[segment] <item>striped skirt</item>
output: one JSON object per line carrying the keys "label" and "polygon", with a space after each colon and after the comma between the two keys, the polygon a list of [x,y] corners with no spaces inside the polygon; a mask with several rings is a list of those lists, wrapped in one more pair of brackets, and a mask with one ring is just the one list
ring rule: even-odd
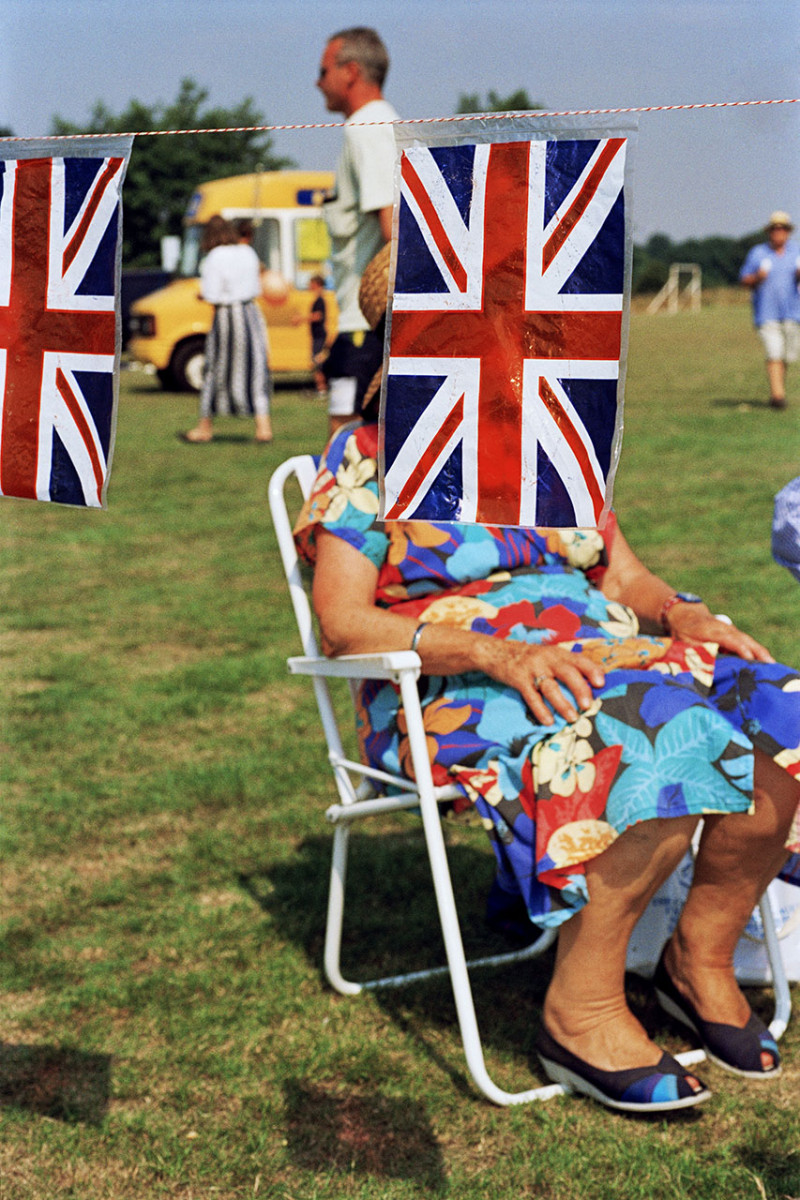
{"label": "striped skirt", "polygon": [[216,306],[213,324],[206,340],[206,363],[200,403],[200,417],[229,414],[268,415],[270,404],[271,380],[267,354],[267,330],[261,311],[254,300]]}

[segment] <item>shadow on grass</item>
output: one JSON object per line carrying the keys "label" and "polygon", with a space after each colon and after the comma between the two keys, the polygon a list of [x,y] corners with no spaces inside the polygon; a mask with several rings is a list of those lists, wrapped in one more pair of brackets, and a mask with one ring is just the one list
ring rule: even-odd
{"label": "shadow on grass", "polygon": [[[419,831],[409,824],[409,832],[351,835],[342,956],[345,977],[360,980],[431,967],[445,961],[430,873]],[[534,1049],[545,993],[552,974],[555,950],[551,948],[538,958],[522,963],[472,971],[471,980],[475,1008],[490,1074],[501,1087],[518,1090],[544,1081]],[[321,974],[331,846],[328,836],[304,838],[292,857],[239,877],[240,884],[271,917],[280,934],[300,947]],[[373,992],[372,998],[400,1031],[461,1095],[476,1095],[459,1044],[458,1021],[448,976]],[[487,928],[484,919],[485,900],[494,872],[494,858],[483,849],[480,829],[449,839],[448,856],[467,958],[501,953],[510,948]],[[694,1045],[681,1025],[667,1018],[656,1002],[651,983],[630,973],[626,979],[630,1004],[650,1035],[674,1053]],[[769,1020],[770,997],[763,989],[747,989],[755,1010]]]}
{"label": "shadow on grass", "polygon": [[[445,957],[430,872],[419,829],[410,826],[410,833],[351,834],[342,955],[343,972],[356,981],[442,965]],[[240,884],[273,918],[282,935],[299,945],[321,971],[331,847],[329,837],[305,838],[290,859],[240,877]],[[478,1020],[485,1048],[518,1058],[530,1058],[544,995],[552,970],[552,950],[538,959],[522,964],[473,971],[472,986]],[[382,989],[371,994],[391,1019],[462,1092],[471,1093],[463,1060],[437,1045],[441,1030],[457,1033],[457,1015],[448,976],[403,987]],[[483,832],[477,829],[461,834],[447,850],[467,958],[503,953],[511,947],[485,926],[485,901],[494,873],[494,859],[482,846]]]}
{"label": "shadow on grass", "polygon": [[764,1137],[761,1144],[747,1144],[739,1147],[740,1159],[743,1166],[760,1181],[764,1189],[764,1195],[771,1200],[791,1200],[800,1195],[800,1157],[797,1150],[767,1144],[768,1139]]}
{"label": "shadow on grass", "polygon": [[313,1172],[359,1173],[413,1181],[431,1189],[441,1190],[445,1183],[444,1167],[440,1150],[423,1107],[407,1098],[387,1097],[374,1089],[348,1090],[346,1095],[330,1093],[320,1084],[303,1080],[290,1080],[284,1087],[288,1150],[295,1166]]}
{"label": "shadow on grass", "polygon": [[40,1046],[18,1045],[0,1042],[0,1108],[13,1106],[65,1122],[100,1125],[106,1116],[111,1088],[111,1059],[109,1055],[95,1054],[48,1045]]}
{"label": "shadow on grass", "polygon": [[[215,445],[244,444],[258,445],[255,441],[251,430],[243,430],[240,432],[216,432],[208,442],[187,442],[182,435],[184,431],[176,429],[175,436],[182,445],[190,445],[194,448],[201,448],[207,452],[211,450]],[[265,446],[270,443],[261,443]]]}
{"label": "shadow on grass", "polygon": [[709,401],[709,406],[713,408],[724,408],[737,410],[752,409],[762,409],[769,410],[770,406],[767,400],[752,395],[736,398],[723,397],[719,398],[714,398]]}

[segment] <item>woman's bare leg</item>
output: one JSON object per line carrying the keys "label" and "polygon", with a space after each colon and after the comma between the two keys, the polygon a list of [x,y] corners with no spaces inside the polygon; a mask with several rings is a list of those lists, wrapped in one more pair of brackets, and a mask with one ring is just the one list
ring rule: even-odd
{"label": "woman's bare leg", "polygon": [[564,925],[559,934],[555,971],[544,1004],[544,1024],[552,1036],[565,1048],[597,1068],[608,1071],[655,1065],[663,1054],[627,1007],[624,979],[628,943],[634,927],[653,895],[679,863],[691,843],[698,817],[646,820],[628,829],[608,849],[585,865],[590,902]]}
{"label": "woman's bare leg", "polygon": [[766,365],[770,390],[770,399],[773,404],[786,404],[786,364],[781,360],[768,360]]}
{"label": "woman's bare leg", "polygon": [[751,1010],[736,981],[732,964],[736,945],[755,905],[786,859],[785,842],[800,798],[800,784],[767,756],[756,749],[755,758],[754,814],[735,814],[706,817],[690,892],[678,925],[665,953],[665,964],[670,977],[703,1019],[744,1028]]}
{"label": "woman's bare leg", "polygon": [[267,442],[271,441],[273,436],[270,416],[267,414],[255,414],[255,440],[259,442]]}

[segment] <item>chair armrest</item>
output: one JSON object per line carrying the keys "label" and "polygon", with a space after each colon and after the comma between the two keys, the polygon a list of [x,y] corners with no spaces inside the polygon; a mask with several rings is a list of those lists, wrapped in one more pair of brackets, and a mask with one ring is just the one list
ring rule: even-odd
{"label": "chair armrest", "polygon": [[327,677],[338,677],[356,679],[384,679],[399,683],[401,675],[411,673],[416,678],[421,674],[421,660],[416,651],[406,650],[373,654],[345,655],[336,658],[318,657],[291,657],[286,661],[291,674]]}

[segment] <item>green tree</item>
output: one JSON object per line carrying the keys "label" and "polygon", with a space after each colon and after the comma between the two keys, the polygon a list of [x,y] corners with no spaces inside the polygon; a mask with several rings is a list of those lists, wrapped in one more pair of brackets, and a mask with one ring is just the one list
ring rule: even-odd
{"label": "green tree", "polygon": [[665,263],[676,261],[674,255],[674,246],[670,238],[666,235],[662,233],[654,233],[648,240],[644,247],[644,249],[650,257]]}
{"label": "green tree", "polygon": [[521,88],[504,97],[491,88],[488,92],[486,102],[482,101],[478,93],[460,93],[456,112],[466,114],[485,112],[518,111],[530,111],[545,108],[543,102],[531,100],[526,89]]}
{"label": "green tree", "polygon": [[667,281],[669,272],[667,264],[659,259],[653,257],[642,247],[634,246],[631,290],[633,294],[652,293],[658,292]]}
{"label": "green tree", "polygon": [[[157,266],[160,260],[159,241],[164,235],[181,233],[183,217],[195,186],[206,180],[263,169],[272,170],[292,165],[291,160],[274,154],[270,135],[260,132],[136,137],[124,187],[123,263],[129,267]],[[133,99],[121,114],[115,115],[101,102],[96,103],[87,122],[79,126],[55,116],[52,125],[52,134],[143,132],[153,130],[170,130],[264,126],[264,115],[255,108],[249,96],[232,108],[206,107],[208,92],[189,77],[181,81],[178,97],[170,104],[146,105]]]}

